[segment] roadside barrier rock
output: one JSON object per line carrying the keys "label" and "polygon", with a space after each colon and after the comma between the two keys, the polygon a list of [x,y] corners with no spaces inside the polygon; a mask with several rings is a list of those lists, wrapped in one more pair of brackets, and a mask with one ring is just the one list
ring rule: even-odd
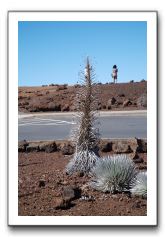
{"label": "roadside barrier rock", "polygon": [[[102,139],[100,142],[99,147],[99,151],[106,153],[107,152],[112,152],[117,154],[128,153],[136,155],[137,151],[139,153],[147,153],[147,139],[131,138],[133,139]],[[28,141],[24,140],[18,142],[18,152],[40,152],[38,151],[50,153],[53,152],[58,152],[56,151],[62,152],[63,155],[72,155],[74,152],[74,148],[71,143],[71,142],[66,140],[58,141]]]}

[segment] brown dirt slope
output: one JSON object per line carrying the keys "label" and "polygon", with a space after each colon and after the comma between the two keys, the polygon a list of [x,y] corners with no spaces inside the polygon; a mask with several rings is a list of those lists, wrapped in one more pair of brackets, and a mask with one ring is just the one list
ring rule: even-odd
{"label": "brown dirt slope", "polygon": [[[26,112],[38,112],[43,111],[41,112],[50,111],[75,111],[74,102],[75,97],[76,93],[80,87],[80,85],[69,86],[65,84],[66,85],[54,85],[38,87],[19,87],[18,98],[19,111]],[[147,109],[147,81],[142,82],[119,83],[117,84],[102,84],[100,83],[96,85],[98,87],[99,95],[98,110],[120,110],[143,109]]]}

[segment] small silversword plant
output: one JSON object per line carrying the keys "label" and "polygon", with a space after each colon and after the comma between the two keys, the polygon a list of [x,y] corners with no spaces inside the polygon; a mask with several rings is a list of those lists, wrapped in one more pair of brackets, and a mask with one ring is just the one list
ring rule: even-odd
{"label": "small silversword plant", "polygon": [[130,190],[133,195],[137,195],[143,197],[143,198],[147,198],[147,172],[139,172],[136,177],[133,181],[131,186],[132,186],[131,190]]}

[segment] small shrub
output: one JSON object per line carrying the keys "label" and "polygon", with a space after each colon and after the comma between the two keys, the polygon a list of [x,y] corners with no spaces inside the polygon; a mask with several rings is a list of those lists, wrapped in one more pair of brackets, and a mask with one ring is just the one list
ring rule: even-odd
{"label": "small shrub", "polygon": [[142,196],[143,198],[147,198],[147,173],[145,172],[141,172],[139,173],[138,173],[133,183],[132,184],[131,193],[134,195]]}
{"label": "small shrub", "polygon": [[98,160],[94,168],[92,169],[91,174],[93,176],[93,180],[90,184],[91,187],[97,190],[105,192],[109,192],[113,193],[116,192],[129,191],[130,185],[132,181],[136,177],[137,173],[135,166],[133,162],[130,158],[125,155],[114,155],[114,156],[101,159]]}
{"label": "small shrub", "polygon": [[67,84],[63,84],[65,85],[58,85],[56,89],[57,91],[62,90],[66,90],[68,88]]}
{"label": "small shrub", "polygon": [[139,82],[145,82],[145,79],[143,79]]}

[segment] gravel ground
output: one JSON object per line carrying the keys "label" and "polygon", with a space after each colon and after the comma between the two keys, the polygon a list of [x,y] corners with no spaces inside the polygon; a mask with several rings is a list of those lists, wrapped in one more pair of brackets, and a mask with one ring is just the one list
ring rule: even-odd
{"label": "gravel ground", "polygon": [[[65,156],[58,152],[51,153],[41,152],[20,153],[19,154],[19,177],[18,181],[19,193],[18,192],[19,199],[18,212],[20,216],[61,216],[65,215],[76,216],[142,216],[147,215],[147,200],[140,197],[131,197],[129,193],[111,194],[107,193],[103,193],[93,190],[87,186],[90,178],[79,174],[73,176],[69,176],[65,174],[64,170],[69,161],[72,156]],[[147,169],[147,164],[146,159],[148,154],[142,153],[138,155],[142,158],[140,163],[136,164],[138,169]],[[62,204],[61,194],[66,194],[66,189],[69,193],[71,201]],[[72,198],[73,189],[75,192]]]}

